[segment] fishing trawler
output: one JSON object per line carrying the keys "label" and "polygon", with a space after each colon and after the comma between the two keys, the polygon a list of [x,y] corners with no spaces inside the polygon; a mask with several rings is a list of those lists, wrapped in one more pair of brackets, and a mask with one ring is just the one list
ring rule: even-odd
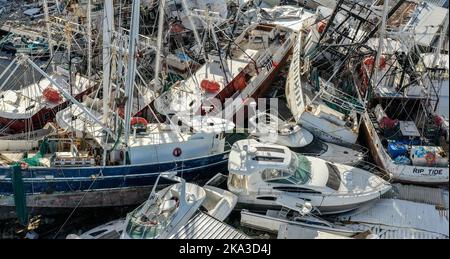
{"label": "fishing trawler", "polygon": [[[367,111],[364,115],[364,128],[366,139],[376,163],[392,175],[394,180],[408,183],[432,185],[448,184],[449,178],[448,149],[447,131],[445,129],[445,122],[437,112],[437,108],[439,101],[439,92],[443,82],[448,82],[448,75],[445,68],[449,66],[439,60],[446,58],[440,52],[440,48],[436,48],[436,53],[422,53],[416,54],[416,47],[419,43],[407,36],[403,38],[398,37],[394,40],[389,37],[374,40],[378,43],[372,54],[365,56],[360,60],[358,73],[355,73],[355,83],[362,95],[371,96]],[[396,44],[384,44],[392,41]]]}
{"label": "fishing trawler", "polygon": [[[40,129],[47,123],[53,121],[55,114],[68,106],[71,101],[63,96],[58,89],[48,78],[44,78],[17,90],[9,89],[4,88],[23,60],[19,55],[0,75],[0,79],[5,79],[0,86],[1,93],[0,104],[0,125],[7,128],[9,134],[20,133],[31,130],[36,130]],[[75,99],[80,100],[94,88],[95,83],[80,75],[72,75],[72,82],[70,72],[59,66],[56,71],[50,78],[64,88],[65,91],[71,92]]]}
{"label": "fishing trawler", "polygon": [[243,140],[235,143],[230,154],[228,167],[229,173],[227,185],[228,189],[239,197],[238,203],[241,208],[252,209],[256,211],[281,207],[275,202],[278,197],[288,196],[301,202],[306,200],[322,214],[334,214],[352,210],[378,198],[391,189],[391,185],[380,177],[367,171],[349,166],[327,162],[318,158],[308,157],[294,153],[286,147],[270,144],[261,144],[254,140]]}
{"label": "fishing trawler", "polygon": [[443,125],[444,121],[434,112],[432,107],[428,98],[404,98],[400,97],[375,97],[371,103],[368,111],[364,117],[364,128],[367,142],[374,158],[377,164],[393,175],[393,178],[397,181],[420,184],[446,184],[449,180],[448,147],[448,140]]}
{"label": "fishing trawler", "polygon": [[[359,132],[360,121],[358,114],[364,111],[364,106],[359,103],[355,98],[338,89],[331,83],[317,76],[313,69],[309,68],[311,66],[305,57],[308,53],[304,51],[306,41],[310,44],[311,38],[317,30],[316,26],[312,26],[310,32],[305,39],[305,32],[301,31],[295,44],[292,60],[286,84],[286,97],[288,106],[294,116],[296,122],[319,138],[325,141],[337,144],[355,144],[358,138]],[[308,80],[310,73],[315,75],[313,81]]]}
{"label": "fishing trawler", "polygon": [[[227,119],[231,119],[236,110],[240,110],[249,98],[256,98],[266,91],[281,67],[285,64],[296,36],[291,30],[284,27],[270,24],[253,24],[247,28],[237,39],[230,43],[226,49],[217,49],[218,55],[210,54],[206,63],[189,78],[176,85],[172,86],[170,90],[162,94],[155,102],[156,109],[163,114],[175,114],[186,113],[195,114],[199,112],[225,112]],[[226,108],[215,107],[221,105]]]}
{"label": "fishing trawler", "polygon": [[[61,116],[60,122],[70,122],[65,126],[81,125],[81,127],[65,127],[70,131],[63,131],[57,137],[45,138],[40,142],[39,149],[26,152],[18,152],[13,161],[3,162],[0,168],[0,208],[13,211],[16,205],[15,197],[22,196],[28,208],[33,208],[33,213],[45,212],[49,208],[100,207],[123,206],[137,204],[144,200],[160,173],[168,171],[175,171],[187,181],[205,181],[218,172],[226,171],[228,155],[224,133],[234,128],[234,123],[219,118],[215,119],[208,116],[200,118],[187,118],[181,121],[171,121],[152,123],[141,117],[134,117],[134,97],[137,55],[129,54],[133,58],[128,58],[126,81],[123,93],[125,101],[123,115],[117,107],[108,102],[109,93],[113,90],[110,84],[111,77],[105,76],[103,83],[103,100],[106,104],[99,114],[94,112],[92,103],[86,102],[82,103],[72,96],[69,91],[42,70],[29,57],[23,60],[37,70],[56,87],[62,96],[72,102],[80,112],[78,117],[67,121]],[[139,26],[139,1],[134,1],[133,12],[129,41],[129,53],[135,53]],[[14,175],[21,175],[20,188],[13,188]],[[105,8],[108,17],[112,17],[111,8]],[[103,59],[107,63],[104,67],[109,67],[109,59]],[[161,41],[162,33],[157,37]],[[160,19],[161,24],[165,21]]]}

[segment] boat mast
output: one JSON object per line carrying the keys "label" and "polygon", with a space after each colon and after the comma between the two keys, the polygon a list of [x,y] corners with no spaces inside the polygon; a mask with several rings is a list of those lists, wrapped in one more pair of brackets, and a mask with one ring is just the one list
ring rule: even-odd
{"label": "boat mast", "polygon": [[192,28],[193,33],[196,41],[199,46],[200,53],[197,53],[197,55],[199,55],[201,54],[201,50],[202,42],[198,33],[197,29],[193,20],[191,11],[188,7],[186,0],[181,0],[183,8],[187,15],[188,19],[189,22]]}
{"label": "boat mast", "polygon": [[[378,80],[378,76],[381,56],[383,51],[384,45],[384,41],[386,33],[386,28],[387,18],[389,10],[389,0],[384,0],[383,7],[383,9],[382,22],[378,39],[379,46],[378,47],[377,55],[375,61],[375,66],[373,79]],[[373,83],[378,84],[378,81]]]}
{"label": "boat mast", "polygon": [[91,81],[91,77],[92,73],[91,71],[92,57],[92,27],[91,8],[92,8],[91,4],[91,0],[88,0],[87,3],[87,34],[88,50],[87,73],[89,85],[90,85]]}
{"label": "boat mast", "polygon": [[103,92],[103,122],[105,125],[108,123],[109,113],[110,94],[111,78],[111,39],[114,28],[113,4],[113,0],[105,0],[104,5],[103,30]]}
{"label": "boat mast", "polygon": [[[45,19],[47,34],[47,38],[50,55],[51,65],[54,72],[56,71],[54,60],[53,46],[52,42],[50,25],[49,12],[47,0],[43,0],[43,7],[44,11]],[[57,3],[59,6],[58,2]]]}
{"label": "boat mast", "polygon": [[435,67],[438,65],[438,62],[440,54],[441,53],[443,44],[446,37],[447,29],[448,31],[449,18],[449,14],[447,11],[444,24],[441,29],[441,32],[438,44],[433,61],[432,66]]}
{"label": "boat mast", "polygon": [[155,70],[154,79],[156,91],[159,91],[161,88],[161,83],[159,79],[159,75],[161,70],[161,63],[162,45],[163,31],[164,27],[165,9],[166,0],[160,0],[159,7],[159,19],[158,24],[157,47],[155,65]]}
{"label": "boat mast", "polygon": [[136,74],[137,52],[137,45],[139,33],[140,11],[140,0],[133,1],[132,12],[131,25],[129,37],[129,50],[127,74],[125,86],[125,96],[126,100],[125,111],[125,123],[124,127],[125,139],[126,154],[124,157],[124,163],[125,165],[129,156],[129,145],[131,119],[133,106],[133,101],[134,85]]}

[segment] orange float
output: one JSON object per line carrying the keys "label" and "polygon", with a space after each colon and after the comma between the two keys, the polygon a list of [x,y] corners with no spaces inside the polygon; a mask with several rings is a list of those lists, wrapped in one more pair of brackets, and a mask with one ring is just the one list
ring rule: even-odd
{"label": "orange float", "polygon": [[201,88],[207,92],[210,93],[215,93],[219,91],[220,89],[220,84],[218,82],[210,80],[204,79],[201,83]]}
{"label": "orange float", "polygon": [[148,123],[148,122],[145,118],[139,117],[134,117],[132,118],[131,119],[131,126],[140,126],[147,127]]}
{"label": "orange float", "polygon": [[62,99],[62,98],[58,90],[56,90],[50,87],[47,87],[43,92],[43,96],[48,102],[55,103],[59,103]]}
{"label": "orange float", "polygon": [[323,33],[324,32],[327,25],[327,22],[325,21],[320,21],[317,26],[317,29],[319,33]]}

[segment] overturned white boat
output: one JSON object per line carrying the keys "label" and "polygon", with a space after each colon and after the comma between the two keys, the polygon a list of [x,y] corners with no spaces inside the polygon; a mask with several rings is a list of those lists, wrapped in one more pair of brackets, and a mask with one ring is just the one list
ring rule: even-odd
{"label": "overturned white boat", "polygon": [[287,146],[293,151],[304,155],[317,157],[331,162],[350,165],[356,165],[362,162],[369,151],[363,147],[356,145],[352,145],[351,147],[347,147],[331,143],[325,142],[316,137],[307,130],[296,123],[292,123],[283,121],[273,114],[267,113],[259,113],[249,119],[251,124],[255,125],[254,129],[251,133],[251,135],[257,137],[260,142],[265,143],[269,143]]}
{"label": "overturned white boat", "polygon": [[241,210],[241,225],[247,227],[263,231],[274,233],[278,233],[283,226],[284,225],[299,227],[308,230],[312,230],[324,232],[330,234],[347,237],[352,237],[361,233],[360,232],[346,227],[342,225],[337,225],[315,216],[312,212],[314,209],[309,202],[303,201],[301,203],[295,198],[288,196],[281,196],[275,201],[283,208],[280,210],[269,210],[264,214],[251,212],[247,210]]}
{"label": "overturned white boat", "polygon": [[331,214],[349,211],[357,208],[368,202],[379,198],[390,189],[391,185],[380,177],[367,171],[357,168],[340,164],[331,163],[317,158],[304,156],[293,152],[286,147],[270,144],[263,144],[253,140],[243,140],[235,143],[230,154],[228,166],[229,174],[227,185],[229,190],[239,196],[239,202],[243,208],[258,210],[264,210],[281,207],[274,201],[279,197],[285,195],[293,197],[301,201],[307,200],[322,214]]}

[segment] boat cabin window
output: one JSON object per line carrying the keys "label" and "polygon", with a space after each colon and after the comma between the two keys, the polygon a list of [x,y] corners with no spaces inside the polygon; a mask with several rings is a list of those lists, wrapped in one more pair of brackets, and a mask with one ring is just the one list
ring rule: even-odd
{"label": "boat cabin window", "polygon": [[327,181],[326,186],[334,190],[339,190],[341,182],[341,179],[340,172],[336,166],[330,163],[326,163],[328,170],[329,176]]}
{"label": "boat cabin window", "polygon": [[266,169],[262,172],[261,176],[264,181],[269,183],[290,184],[296,185],[305,184],[310,178],[310,172],[311,168],[309,160],[305,157],[292,152],[292,158],[290,163],[287,169],[283,170],[277,169]]}
{"label": "boat cabin window", "polygon": [[279,187],[274,187],[275,190],[284,191],[282,192],[300,193],[304,193],[317,194],[321,194],[321,192],[314,190],[306,188],[301,187],[287,186],[277,186]]}

